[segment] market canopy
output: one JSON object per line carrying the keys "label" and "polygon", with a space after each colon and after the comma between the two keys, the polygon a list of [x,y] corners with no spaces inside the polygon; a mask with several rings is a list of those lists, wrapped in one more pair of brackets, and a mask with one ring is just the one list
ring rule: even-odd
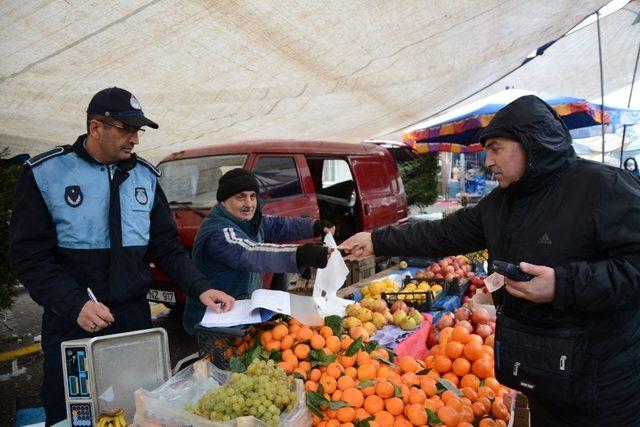
{"label": "market canopy", "polygon": [[[467,101],[476,101],[506,88],[528,89],[550,94],[569,94],[576,97],[591,100],[600,99],[600,74],[598,32],[596,21],[589,25],[567,35],[546,49],[542,55],[537,57],[503,78],[498,80],[472,97]],[[631,85],[635,70],[636,88],[634,93],[638,92],[637,84],[639,76],[634,68],[640,45],[640,1],[631,1],[619,10],[600,20],[600,31],[603,65],[604,94],[608,94],[621,88]]]}
{"label": "market canopy", "polygon": [[552,106],[569,129],[591,129],[604,122],[612,132],[623,125],[634,125],[640,122],[640,111],[604,106],[604,121],[600,106],[575,97],[561,96],[514,89],[505,90],[487,98],[452,111],[447,114],[428,121],[415,129],[403,133],[403,141],[415,148],[417,144],[427,143],[429,148],[422,151],[434,151],[434,147],[439,147],[440,151],[452,151],[446,145],[456,144],[465,146],[476,145],[476,147],[465,148],[461,152],[473,152],[480,151],[478,137],[481,130],[486,127],[497,112],[506,105],[519,97],[531,94],[535,94]]}
{"label": "market canopy", "polygon": [[153,162],[174,151],[225,141],[261,138],[302,138],[356,142],[406,127],[437,111],[518,66],[532,50],[560,36],[608,2],[604,0],[533,2],[524,0],[392,1],[266,2],[262,1],[228,2],[191,1],[179,2],[146,1],[76,2],[43,0],[38,2],[2,2],[0,20],[0,44],[2,51],[0,66],[0,147],[9,147],[14,154],[25,152],[35,154],[58,144],[70,144],[83,130],[86,105],[96,91],[114,85],[131,90],[139,99],[146,114],[161,125],[159,131],[149,130],[138,150]]}

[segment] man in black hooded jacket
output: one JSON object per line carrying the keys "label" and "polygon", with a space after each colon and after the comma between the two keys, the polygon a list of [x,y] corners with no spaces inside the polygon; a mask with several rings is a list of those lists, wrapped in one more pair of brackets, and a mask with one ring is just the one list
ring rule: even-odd
{"label": "man in black hooded jacket", "polygon": [[[579,341],[574,365],[567,367],[562,363],[549,369],[547,386],[534,390],[518,387],[529,397],[533,426],[584,425],[638,425],[640,421],[640,261],[640,184],[631,175],[620,169],[577,158],[568,129],[553,109],[536,96],[525,96],[514,101],[499,111],[480,135],[480,140],[487,150],[486,164],[495,174],[500,185],[474,207],[461,210],[442,220],[376,230],[372,233],[358,233],[343,243],[342,247],[356,255],[437,256],[465,253],[488,248],[491,260],[500,260],[518,264],[522,270],[535,276],[529,283],[506,279],[506,292],[499,290],[493,296],[505,316],[553,335],[557,331],[580,329],[585,333]],[[568,388],[554,386],[568,379],[563,375],[570,375]]]}

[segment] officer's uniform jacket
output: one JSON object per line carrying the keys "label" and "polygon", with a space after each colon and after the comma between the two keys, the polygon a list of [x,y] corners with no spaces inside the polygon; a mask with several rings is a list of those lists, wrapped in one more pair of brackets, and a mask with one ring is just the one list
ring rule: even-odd
{"label": "officer's uniform jacket", "polygon": [[209,283],[195,268],[181,246],[168,203],[158,183],[159,172],[150,164],[134,155],[128,161],[104,166],[91,157],[84,147],[87,135],[81,135],[72,146],[59,147],[31,159],[25,164],[16,189],[10,231],[11,264],[13,273],[28,290],[34,300],[45,308],[45,314],[53,314],[67,322],[74,324],[82,307],[88,300],[87,287],[91,288],[101,302],[113,309],[132,301],[144,299],[151,283],[150,260],[192,295],[196,296],[210,288]]}

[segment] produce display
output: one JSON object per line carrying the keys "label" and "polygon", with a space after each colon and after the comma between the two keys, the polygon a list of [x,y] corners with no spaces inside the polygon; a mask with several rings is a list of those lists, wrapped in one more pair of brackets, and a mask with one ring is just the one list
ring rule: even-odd
{"label": "produce display", "polygon": [[[393,352],[378,345],[363,326],[348,325],[356,319],[363,325],[378,312],[386,319],[386,313],[407,318],[412,311],[402,302],[389,309],[382,300],[371,299],[349,306],[350,315],[343,319],[337,316],[326,317],[323,327],[309,327],[293,319],[277,323],[268,323],[266,328],[254,330],[254,336],[243,343],[253,342],[240,359],[230,361],[231,369],[241,370],[248,364],[247,372],[253,365],[281,369],[280,380],[286,374],[304,381],[307,407],[313,412],[312,425],[323,427],[351,426],[356,427],[419,426],[506,426],[511,415],[509,390],[498,383],[493,374],[493,338],[491,322],[495,321],[484,310],[463,308],[454,313],[446,313],[434,329],[438,331],[436,344],[432,345],[430,353],[424,360],[407,356],[397,357]],[[236,404],[237,392],[227,394],[212,399],[218,406],[215,416],[220,416],[229,405],[218,403],[225,399],[232,399]]]}
{"label": "produce display", "polygon": [[463,298],[462,302],[465,303],[470,299],[477,293],[489,293],[489,291],[486,287],[483,278],[476,276],[472,277],[468,288],[467,293]]}
{"label": "produce display", "polygon": [[121,408],[115,408],[115,409],[104,411],[102,411],[98,422],[96,426],[99,427],[126,427],[128,424],[125,418],[124,414],[124,410]]}
{"label": "produce display", "polygon": [[470,262],[477,265],[482,265],[483,263],[488,261],[488,251],[487,249],[483,249],[483,250],[467,254],[465,256],[469,261]]}
{"label": "produce display", "polygon": [[360,291],[363,297],[370,297],[374,299],[380,299],[382,293],[395,293],[399,292],[399,287],[393,280],[389,278],[384,278],[386,279],[372,281],[369,285],[360,288]]}
{"label": "produce display", "polygon": [[428,280],[444,280],[449,283],[453,282],[455,278],[461,281],[474,276],[471,264],[468,258],[462,255],[450,256],[442,259],[438,262],[432,264],[424,270],[421,270],[416,273],[415,278],[421,280],[423,279]]}
{"label": "produce display", "polygon": [[292,410],[296,403],[297,399],[293,377],[289,376],[277,366],[275,360],[255,360],[249,364],[245,373],[232,373],[230,383],[209,391],[194,405],[187,405],[186,409],[191,412],[214,421],[228,421],[242,416],[251,415],[263,421],[269,426],[277,426],[280,421],[280,413]]}
{"label": "produce display", "polygon": [[[193,408],[194,412],[216,420],[227,420],[245,414],[254,415],[272,425],[277,425],[281,413],[293,408],[296,398],[291,385],[292,378],[302,379],[306,393],[306,406],[313,414],[312,425],[322,427],[385,427],[408,426],[506,427],[511,416],[511,391],[496,380],[494,369],[494,347],[495,317],[482,307],[473,307],[470,301],[453,312],[444,312],[438,322],[431,326],[425,346],[429,354],[423,359],[405,355],[399,356],[371,339],[379,330],[393,324],[406,331],[417,329],[425,320],[421,312],[412,306],[418,302],[415,297],[421,292],[437,295],[444,292],[442,281],[469,281],[469,294],[484,292],[484,282],[474,274],[467,256],[446,257],[422,271],[401,290],[391,278],[374,281],[361,289],[363,299],[347,306],[345,317],[329,316],[322,327],[309,327],[292,318],[286,317],[251,327],[244,338],[235,338],[238,356],[229,360],[229,369],[233,371],[231,384],[209,392]],[[405,295],[390,306],[381,296],[388,293]],[[405,354],[398,345],[395,351]]]}
{"label": "produce display", "polygon": [[423,304],[427,302],[429,293],[432,298],[437,298],[444,290],[443,286],[439,283],[435,282],[429,282],[425,280],[415,279],[411,279],[395,297],[401,301],[407,301],[419,304]]}
{"label": "produce display", "polygon": [[450,329],[460,327],[466,329],[470,334],[474,334],[480,337],[485,344],[493,348],[493,335],[495,332],[495,324],[496,320],[495,316],[491,316],[486,309],[481,307],[473,308],[469,308],[467,303],[456,310],[455,313],[448,312],[444,313],[431,331],[427,343],[427,347],[431,349],[432,347],[440,343],[440,335],[443,333],[448,334]]}
{"label": "produce display", "polygon": [[397,302],[390,309],[384,300],[377,300],[370,297],[365,297],[361,302],[352,304],[346,307],[347,316],[342,321],[343,330],[351,336],[351,338],[356,339],[363,335],[365,342],[379,330],[383,328],[388,324],[394,324],[404,330],[413,330],[425,320],[418,311],[401,302]]}

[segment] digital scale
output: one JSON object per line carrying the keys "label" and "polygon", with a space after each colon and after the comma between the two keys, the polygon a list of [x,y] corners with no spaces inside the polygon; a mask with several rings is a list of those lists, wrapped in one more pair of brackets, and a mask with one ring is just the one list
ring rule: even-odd
{"label": "digital scale", "polygon": [[91,427],[96,425],[102,411],[114,408],[123,408],[128,423],[132,422],[135,411],[134,392],[139,388],[153,390],[168,380],[171,375],[167,332],[161,327],[137,331],[62,342],[61,346],[67,415],[70,427]]}

